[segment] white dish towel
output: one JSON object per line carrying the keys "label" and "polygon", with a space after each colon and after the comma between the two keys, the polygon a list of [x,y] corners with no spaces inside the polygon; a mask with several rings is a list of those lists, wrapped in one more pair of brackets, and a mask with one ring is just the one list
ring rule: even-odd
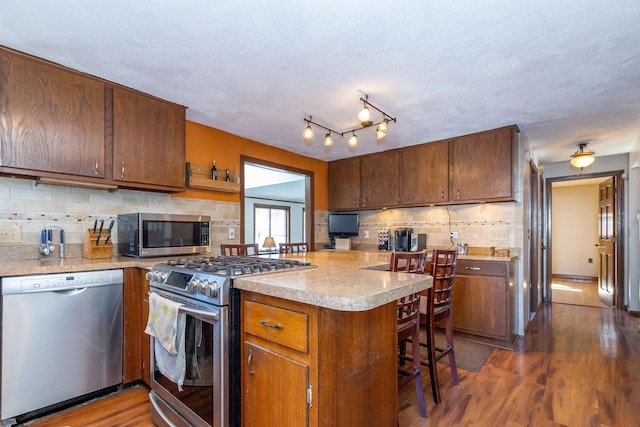
{"label": "white dish towel", "polygon": [[185,356],[185,329],[186,317],[184,313],[180,313],[179,310],[182,304],[163,297],[155,293],[149,293],[149,315],[145,333],[155,337],[154,351],[156,364],[161,373],[178,385],[178,390],[182,392],[186,369]]}

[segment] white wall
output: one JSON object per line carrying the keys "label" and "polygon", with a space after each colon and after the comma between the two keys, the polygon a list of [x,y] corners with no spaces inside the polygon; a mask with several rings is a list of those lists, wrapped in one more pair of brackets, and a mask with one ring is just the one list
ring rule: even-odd
{"label": "white wall", "polygon": [[595,246],[599,239],[598,226],[599,194],[599,186],[595,184],[566,187],[553,187],[552,192],[552,274],[579,276],[598,277],[598,250]]}

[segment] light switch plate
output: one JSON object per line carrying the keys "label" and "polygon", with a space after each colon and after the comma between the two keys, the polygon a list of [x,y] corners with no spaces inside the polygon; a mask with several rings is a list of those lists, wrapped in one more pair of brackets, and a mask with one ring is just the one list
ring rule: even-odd
{"label": "light switch plate", "polygon": [[233,228],[229,228],[228,231],[228,239],[231,240],[235,239],[235,229]]}
{"label": "light switch plate", "polygon": [[363,238],[368,239],[369,237],[369,230],[364,230]]}
{"label": "light switch plate", "polygon": [[4,225],[0,225],[0,244],[18,244],[22,243],[21,230],[20,225],[16,224],[6,224],[8,225],[2,224]]}

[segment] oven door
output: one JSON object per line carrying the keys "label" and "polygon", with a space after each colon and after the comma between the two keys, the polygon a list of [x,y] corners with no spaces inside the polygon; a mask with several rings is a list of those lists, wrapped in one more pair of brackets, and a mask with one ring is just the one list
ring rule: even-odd
{"label": "oven door", "polygon": [[150,395],[152,418],[156,425],[165,426],[188,426],[219,427],[228,426],[228,307],[211,305],[152,288],[152,292],[184,304],[180,311],[186,315],[185,340],[186,373],[182,391],[178,390],[177,384],[163,375],[157,368],[154,351],[154,337],[151,337],[151,391]]}

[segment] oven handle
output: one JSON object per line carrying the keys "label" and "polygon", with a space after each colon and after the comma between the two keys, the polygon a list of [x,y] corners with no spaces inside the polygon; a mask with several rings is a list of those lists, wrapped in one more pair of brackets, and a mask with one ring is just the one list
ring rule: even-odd
{"label": "oven handle", "polygon": [[[179,307],[179,311],[183,312],[183,313],[204,318],[204,319],[214,321],[219,321],[220,319],[219,313],[206,311],[195,309],[190,308],[184,305]],[[149,292],[150,294],[155,292]]]}
{"label": "oven handle", "polygon": [[178,311],[195,316],[201,317],[208,320],[217,321],[219,320],[219,313],[215,312],[211,312],[194,309],[185,306],[181,306]]}
{"label": "oven handle", "polygon": [[149,400],[152,406],[155,408],[156,412],[169,427],[177,427],[177,425],[175,424],[169,419],[167,417],[163,412],[156,401],[156,399],[153,393],[149,393]]}

